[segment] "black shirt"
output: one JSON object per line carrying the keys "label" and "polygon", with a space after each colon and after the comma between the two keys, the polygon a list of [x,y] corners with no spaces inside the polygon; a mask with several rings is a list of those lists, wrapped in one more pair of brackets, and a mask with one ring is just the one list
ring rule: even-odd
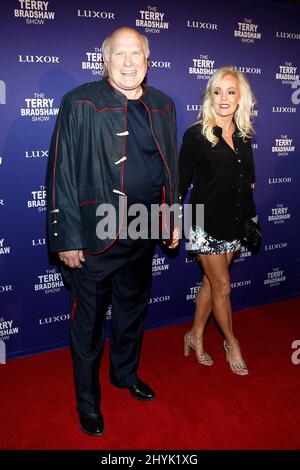
{"label": "black shirt", "polygon": [[201,124],[197,123],[185,132],[179,158],[179,169],[180,175],[179,190],[181,197],[185,195],[189,182],[193,179],[193,187],[190,202],[193,206],[193,223],[195,223],[195,204],[204,204],[204,230],[213,237],[219,240],[231,241],[242,236],[243,230],[243,222],[246,217],[254,217],[256,213],[255,205],[253,199],[251,184],[255,179],[255,175],[251,143],[249,139],[243,140],[238,134],[237,129],[232,136],[235,150],[230,147],[222,137],[222,129],[216,125],[214,132],[219,139],[218,143],[214,146],[203,136]]}
{"label": "black shirt", "polygon": [[163,163],[157,147],[150,129],[149,119],[146,108],[139,100],[128,100],[128,130],[129,134],[126,141],[126,155],[127,159],[124,176],[124,188],[127,198],[128,208],[131,204],[142,203],[148,207],[152,204],[157,204],[161,202],[161,198],[163,182]]}

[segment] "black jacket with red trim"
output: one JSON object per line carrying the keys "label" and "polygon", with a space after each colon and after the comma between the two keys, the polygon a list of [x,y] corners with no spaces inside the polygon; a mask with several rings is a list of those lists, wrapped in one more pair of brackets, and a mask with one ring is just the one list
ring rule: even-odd
{"label": "black jacket with red trim", "polygon": [[[123,214],[122,201],[124,174],[126,170],[126,141],[127,119],[127,97],[111,86],[106,79],[82,85],[66,94],[63,98],[51,142],[46,182],[48,207],[47,226],[50,251],[55,252],[82,249],[91,254],[99,254],[109,249],[117,238],[122,222]],[[164,182],[161,201],[170,205],[177,202],[177,162],[176,139],[176,119],[174,102],[167,95],[152,87],[145,86],[143,94],[139,99],[148,111],[150,127],[163,162],[164,174]],[[96,226],[100,219],[96,212],[98,206],[104,203],[115,206],[117,228],[115,237],[102,240],[97,237]]]}

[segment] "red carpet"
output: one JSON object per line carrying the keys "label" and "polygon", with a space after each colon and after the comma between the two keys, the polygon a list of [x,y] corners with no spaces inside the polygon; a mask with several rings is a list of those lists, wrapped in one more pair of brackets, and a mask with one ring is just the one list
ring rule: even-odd
{"label": "red carpet", "polygon": [[110,384],[108,378],[108,348],[105,349],[101,372],[103,391],[102,409],[105,420],[105,436],[98,438],[90,437],[81,432],[77,424],[74,399],[70,353],[67,349],[11,361],[5,365],[0,365],[1,384],[0,389],[0,449],[7,449],[212,449],[300,449],[300,365],[294,365],[291,360],[293,341],[300,340],[300,298],[234,313],[235,334],[239,338],[250,372],[248,377],[238,377],[229,370],[222,347],[222,338],[212,320],[209,324],[206,335],[206,348],[215,360],[215,365],[209,368],[197,364],[193,355],[188,358],[183,357],[183,336],[190,324],[172,326],[146,332],[139,375],[154,388],[158,396],[154,402],[144,403],[133,399],[127,390],[120,390]]}

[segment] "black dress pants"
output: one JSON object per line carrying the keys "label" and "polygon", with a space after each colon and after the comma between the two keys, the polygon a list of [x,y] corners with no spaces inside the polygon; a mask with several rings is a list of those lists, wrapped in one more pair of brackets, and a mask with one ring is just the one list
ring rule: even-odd
{"label": "black dress pants", "polygon": [[72,296],[71,346],[74,370],[74,377],[78,411],[84,413],[99,412],[100,406],[101,390],[99,380],[99,374],[100,362],[104,344],[104,322],[108,304],[112,301],[112,317],[110,351],[110,379],[113,384],[120,387],[128,387],[138,382],[137,373],[142,340],[144,319],[147,308],[152,274],[152,260],[154,244],[151,240],[132,240],[119,240],[106,252],[98,256],[87,255],[83,267],[72,271],[72,278],[71,282]]}

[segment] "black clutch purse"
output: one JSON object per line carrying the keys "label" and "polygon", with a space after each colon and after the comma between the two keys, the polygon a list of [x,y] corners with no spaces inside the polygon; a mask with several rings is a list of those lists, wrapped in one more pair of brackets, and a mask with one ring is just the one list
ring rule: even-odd
{"label": "black clutch purse", "polygon": [[262,235],[262,231],[260,225],[249,218],[245,220],[244,225],[244,232],[243,239],[245,240],[247,247],[248,245],[250,249],[256,249],[260,246]]}

